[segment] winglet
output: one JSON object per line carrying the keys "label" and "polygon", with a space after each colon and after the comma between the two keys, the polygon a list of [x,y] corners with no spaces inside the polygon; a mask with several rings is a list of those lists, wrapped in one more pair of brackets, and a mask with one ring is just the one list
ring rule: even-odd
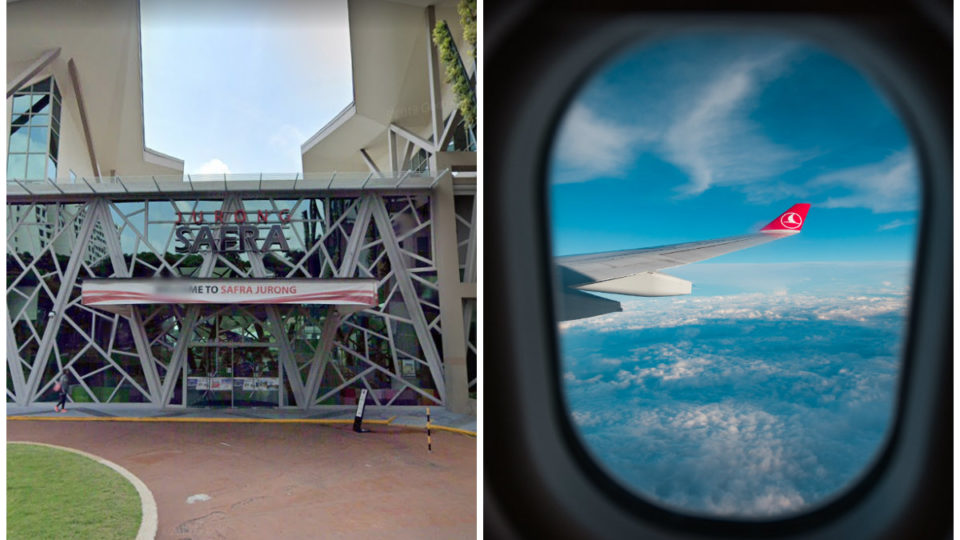
{"label": "winglet", "polygon": [[763,232],[792,233],[800,232],[805,221],[807,213],[811,205],[808,203],[800,203],[794,205],[760,230]]}

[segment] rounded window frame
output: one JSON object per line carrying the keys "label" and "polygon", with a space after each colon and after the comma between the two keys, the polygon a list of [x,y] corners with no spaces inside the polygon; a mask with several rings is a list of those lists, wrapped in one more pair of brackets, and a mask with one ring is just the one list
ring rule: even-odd
{"label": "rounded window frame", "polygon": [[[585,21],[568,12],[545,17],[558,24],[553,38],[564,37],[559,53],[520,83],[531,83],[510,108],[515,115],[500,146],[505,150],[493,170],[503,184],[511,186],[510,197],[496,197],[498,223],[493,227],[494,237],[503,242],[497,261],[526,252],[534,254],[535,263],[529,271],[510,271],[508,280],[496,275],[494,282],[505,287],[503,305],[496,314],[510,313],[511,341],[501,347],[528,364],[512,368],[511,375],[522,381],[529,375],[547,375],[547,380],[524,386],[512,408],[523,417],[521,443],[529,453],[525,462],[545,486],[556,489],[565,485],[581,492],[555,494],[552,501],[577,511],[571,500],[581,503],[576,516],[566,516],[567,523],[583,525],[591,510],[597,520],[611,519],[606,530],[648,535],[667,531],[743,537],[794,534],[802,531],[821,534],[865,533],[843,516],[889,506],[889,500],[902,500],[923,490],[916,477],[932,474],[920,464],[905,459],[903,454],[918,453],[912,442],[906,450],[902,441],[919,434],[919,453],[938,453],[937,438],[927,431],[921,416],[935,410],[942,393],[924,391],[939,387],[944,337],[951,332],[936,323],[950,302],[936,291],[936,278],[943,278],[953,251],[935,248],[951,244],[952,198],[950,148],[938,140],[946,126],[938,116],[943,100],[924,101],[925,96],[942,97],[911,80],[910,57],[882,43],[881,34],[893,32],[892,26],[871,28],[866,23],[787,13],[755,14],[747,20],[725,15],[706,16],[673,14],[631,16],[615,13],[605,19]],[[876,461],[840,496],[823,505],[789,517],[766,520],[713,518],[675,512],[648,502],[607,476],[582,446],[564,402],[557,330],[554,316],[551,235],[548,202],[549,155],[560,121],[572,100],[597,68],[625,49],[647,40],[694,31],[721,32],[740,29],[794,36],[836,56],[863,73],[892,106],[907,131],[916,153],[921,183],[919,214],[909,320],[906,325],[897,407],[890,434]],[[501,230],[517,229],[530,224],[533,229],[508,242]],[[558,43],[547,42],[526,56],[545,60],[545,49]],[[527,319],[540,306],[550,315],[532,323]],[[884,515],[870,526],[882,528],[897,517]],[[928,70],[922,79],[928,84],[939,72]],[[620,515],[605,506],[610,499],[622,510]],[[533,332],[518,340],[517,327]],[[549,443],[565,442],[566,448],[550,449]],[[905,481],[905,493],[891,493],[891,484],[902,490]],[[493,118],[502,120],[504,112],[498,111]],[[535,418],[543,419],[542,426],[535,425]]]}

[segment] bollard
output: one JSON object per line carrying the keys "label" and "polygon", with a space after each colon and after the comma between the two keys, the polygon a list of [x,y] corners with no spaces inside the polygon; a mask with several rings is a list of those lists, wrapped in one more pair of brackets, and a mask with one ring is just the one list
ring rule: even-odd
{"label": "bollard", "polygon": [[353,427],[353,431],[360,433],[367,432],[370,431],[362,428],[362,424],[364,408],[365,403],[367,394],[367,389],[362,389],[358,402],[358,406],[355,417]]}
{"label": "bollard", "polygon": [[426,409],[427,420],[426,427],[428,446],[428,452],[432,452],[432,446],[430,428],[430,411],[428,406]]}

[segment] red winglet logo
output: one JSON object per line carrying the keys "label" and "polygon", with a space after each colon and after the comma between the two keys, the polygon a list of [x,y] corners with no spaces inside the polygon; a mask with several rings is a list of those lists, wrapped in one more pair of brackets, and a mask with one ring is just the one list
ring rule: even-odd
{"label": "red winglet logo", "polygon": [[808,211],[811,205],[808,203],[800,203],[794,205],[788,210],[760,230],[762,231],[789,232],[799,232],[802,228]]}

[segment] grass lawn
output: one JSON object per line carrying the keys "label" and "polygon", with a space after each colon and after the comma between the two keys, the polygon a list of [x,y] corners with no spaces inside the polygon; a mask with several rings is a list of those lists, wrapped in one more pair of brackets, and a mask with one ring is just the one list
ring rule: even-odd
{"label": "grass lawn", "polygon": [[88,458],[69,452],[42,446],[23,444],[7,444],[7,538],[16,539],[57,538],[86,539],[134,539],[141,521],[140,499],[133,485],[115,471]]}

